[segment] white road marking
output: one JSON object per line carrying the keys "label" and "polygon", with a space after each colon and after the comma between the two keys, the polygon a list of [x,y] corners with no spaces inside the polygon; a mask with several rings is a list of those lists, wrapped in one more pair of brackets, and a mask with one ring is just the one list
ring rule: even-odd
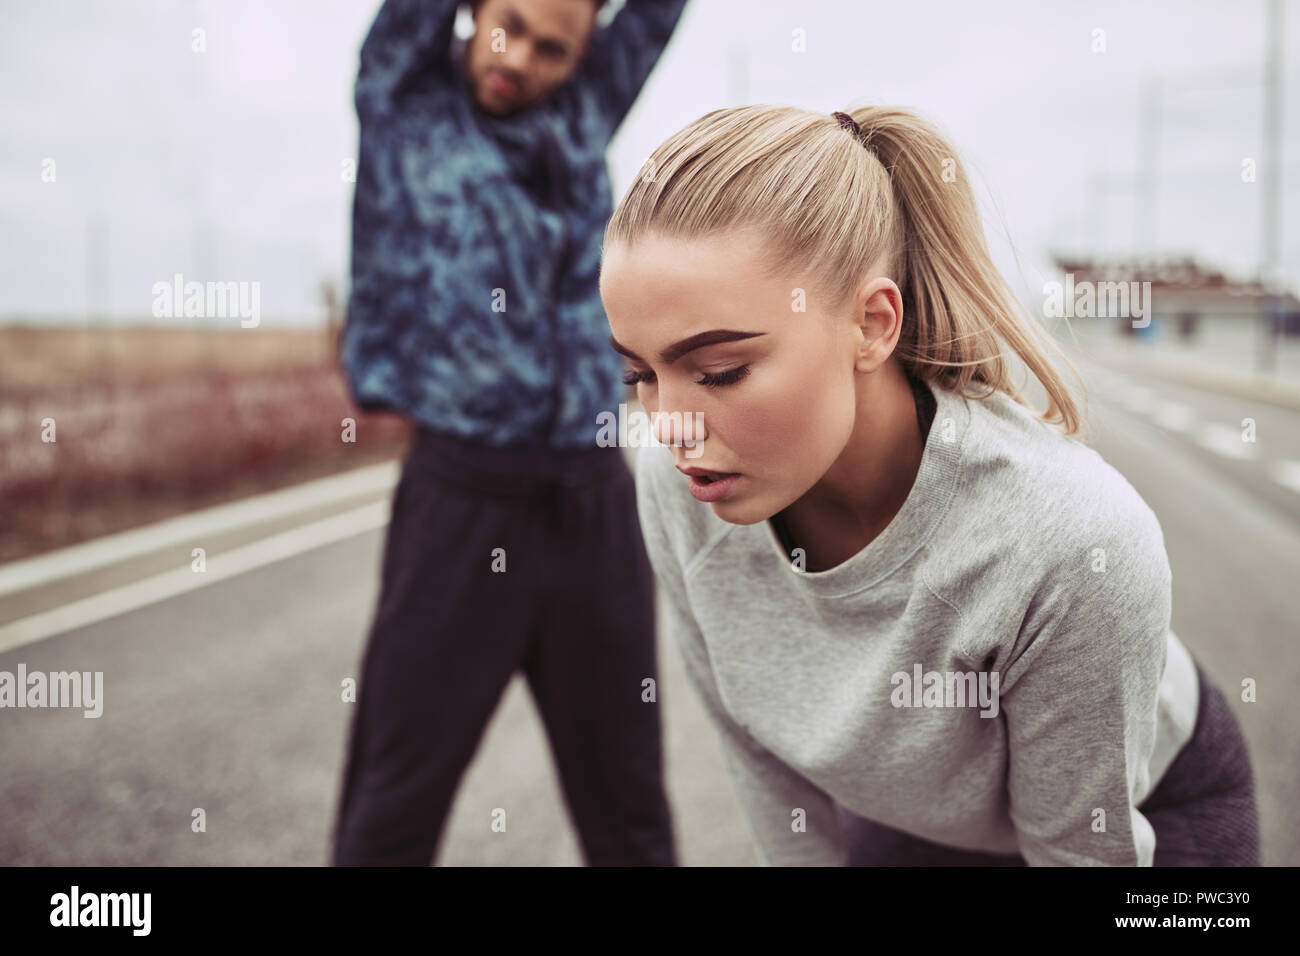
{"label": "white road marking", "polygon": [[1125,403],[1124,396],[1128,386],[1121,383],[1095,383],[1089,397],[1117,403]]}
{"label": "white road marking", "polygon": [[[1258,460],[1257,445],[1242,440],[1240,428],[1216,423],[1203,423],[1197,426],[1198,412],[1193,407],[1180,402],[1152,397],[1152,390],[1111,376],[1108,372],[1094,371],[1094,388],[1105,396],[1137,412],[1150,412],[1155,422],[1170,431],[1192,433],[1197,444],[1217,454],[1238,460]],[[1280,460],[1268,464],[1268,471],[1274,481],[1300,494],[1300,461]]]}
{"label": "white road marking", "polygon": [[1289,460],[1280,460],[1272,463],[1271,470],[1273,479],[1277,482],[1300,494],[1300,462]]}
{"label": "white road marking", "polygon": [[1115,391],[1119,402],[1134,411],[1149,414],[1157,399],[1153,390],[1147,387],[1129,384]]}
{"label": "white road marking", "polygon": [[386,500],[373,503],[207,557],[205,572],[193,571],[189,562],[180,568],[163,573],[0,626],[0,653],[45,639],[51,636],[108,619],[297,555],[316,548],[384,527],[390,520],[391,502]]}
{"label": "white road marking", "polygon": [[1241,429],[1216,423],[1206,423],[1201,425],[1196,437],[1197,443],[1208,450],[1224,456],[1240,460],[1251,460],[1257,457],[1256,445],[1242,440]]}
{"label": "white road marking", "polygon": [[1169,430],[1180,432],[1190,431],[1197,420],[1198,416],[1196,411],[1192,407],[1182,403],[1170,400],[1159,400],[1156,405],[1153,414],[1156,423]]}
{"label": "white road marking", "polygon": [[394,461],[353,470],[345,473],[198,511],[132,530],[106,536],[31,558],[0,565],[0,597],[182,543],[200,544],[203,537],[236,530],[371,492],[393,487],[398,480],[399,464]]}

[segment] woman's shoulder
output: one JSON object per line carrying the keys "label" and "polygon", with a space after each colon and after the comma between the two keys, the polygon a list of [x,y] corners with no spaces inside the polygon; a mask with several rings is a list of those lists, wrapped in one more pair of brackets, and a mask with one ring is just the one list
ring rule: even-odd
{"label": "woman's shoulder", "polygon": [[970,430],[963,448],[961,490],[955,503],[965,520],[951,523],[957,526],[975,525],[987,528],[992,538],[1005,541],[1009,553],[1024,559],[1037,556],[1049,563],[1078,561],[1080,553],[1126,553],[1137,562],[1165,562],[1163,531],[1153,510],[1129,480],[1093,447],[1042,421],[1034,410],[1021,405],[1005,393],[997,392],[986,398],[965,398],[971,410]]}

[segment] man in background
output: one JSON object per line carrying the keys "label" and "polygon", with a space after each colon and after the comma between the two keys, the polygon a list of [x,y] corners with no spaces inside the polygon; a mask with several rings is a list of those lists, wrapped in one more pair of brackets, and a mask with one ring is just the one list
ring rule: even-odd
{"label": "man in background", "polygon": [[[687,0],[628,0],[606,26],[597,23],[604,0],[479,0],[472,4],[476,33],[466,42],[453,36],[458,0],[385,0],[363,45],[354,98],[361,126],[348,312],[341,357],[358,407],[397,410],[414,419],[415,432],[396,489],[383,560],[381,590],[364,657],[334,835],[335,865],[430,864],[461,777],[510,678],[523,669],[548,734],[570,814],[588,865],[676,865],[672,828],[663,784],[660,720],[646,683],[656,675],[653,577],[641,538],[632,476],[620,449],[596,446],[597,416],[625,400],[621,360],[610,350],[598,286],[601,241],[612,204],[604,152],[674,31]],[[530,806],[476,807],[485,832],[504,829],[503,840],[537,825]]]}

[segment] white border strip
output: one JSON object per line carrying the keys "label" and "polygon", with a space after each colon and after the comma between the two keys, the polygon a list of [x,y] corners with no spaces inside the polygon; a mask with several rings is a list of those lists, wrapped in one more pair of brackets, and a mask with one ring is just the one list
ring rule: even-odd
{"label": "white border strip", "polygon": [[208,558],[205,572],[196,572],[188,565],[0,626],[0,654],[51,636],[108,619],[293,556],[385,526],[390,521],[391,501],[384,500],[289,530]]}
{"label": "white border strip", "polygon": [[190,543],[207,536],[236,530],[371,492],[378,492],[392,487],[397,483],[400,466],[398,462],[385,462],[195,512],[0,566],[0,597],[37,587],[58,580],[182,543]]}

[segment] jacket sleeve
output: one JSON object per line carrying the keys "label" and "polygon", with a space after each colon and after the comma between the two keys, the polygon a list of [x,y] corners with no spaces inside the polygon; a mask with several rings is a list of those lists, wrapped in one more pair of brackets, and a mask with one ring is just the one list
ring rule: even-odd
{"label": "jacket sleeve", "polygon": [[[762,746],[731,716],[722,700],[713,674],[706,644],[687,601],[680,564],[669,543],[653,472],[662,470],[662,461],[657,467],[651,456],[671,454],[664,447],[646,446],[639,449],[637,460],[637,491],[638,509],[648,552],[660,588],[660,621],[674,639],[686,672],[715,729],[731,779],[762,865],[847,865],[847,853],[833,799]],[[804,811],[804,829],[795,830],[796,810]]]}
{"label": "jacket sleeve", "polygon": [[688,0],[629,0],[611,21],[593,36],[575,81],[591,91],[607,123],[611,138],[631,108],[672,35]]}
{"label": "jacket sleeve", "polygon": [[452,62],[450,48],[459,0],[385,0],[361,47],[359,69],[355,89],[355,106],[362,123],[391,113],[400,97],[414,84],[425,78],[438,77],[444,81],[451,79]]}
{"label": "jacket sleeve", "polygon": [[1159,687],[1165,666],[1171,610],[1171,574],[1158,522],[1149,514],[1125,530],[1088,542],[1063,561],[1032,604],[1017,642],[1027,645],[1009,668],[1000,699],[1008,730],[1010,812],[1022,854],[1030,865],[1105,866],[1151,866],[1156,838],[1151,824],[1136,806],[1138,794],[1149,792],[1149,764],[1155,741]]}

